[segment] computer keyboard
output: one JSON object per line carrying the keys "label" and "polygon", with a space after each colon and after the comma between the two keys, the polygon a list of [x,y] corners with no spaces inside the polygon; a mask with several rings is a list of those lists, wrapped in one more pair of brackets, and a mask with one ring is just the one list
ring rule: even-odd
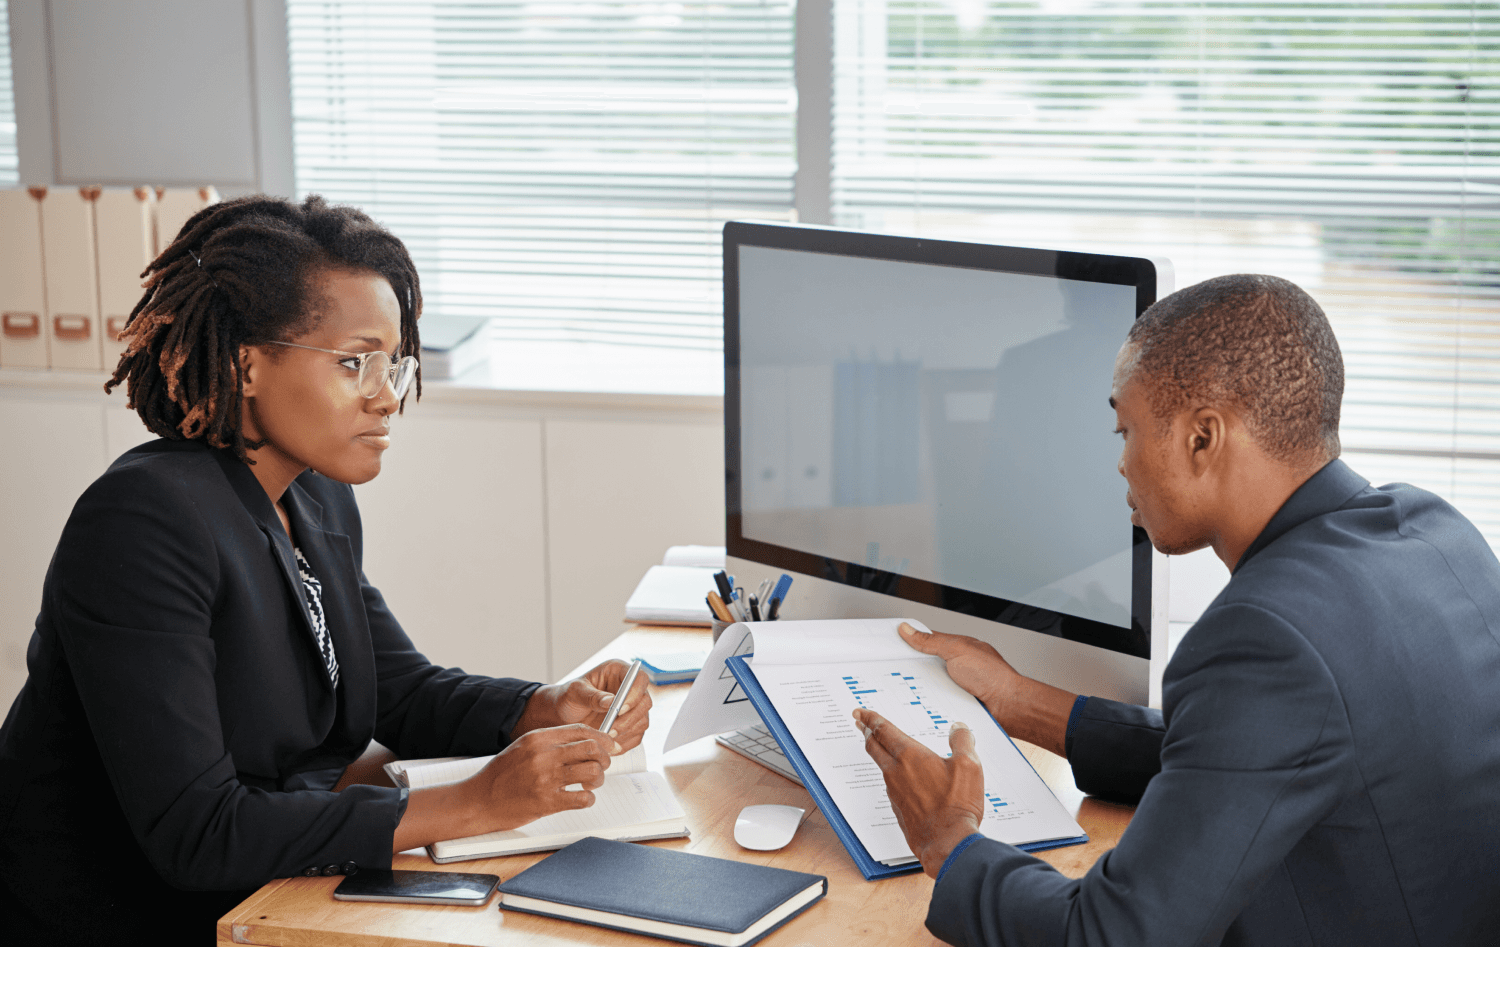
{"label": "computer keyboard", "polygon": [[759,724],[736,731],[730,732],[716,736],[717,743],[742,755],[786,778],[802,785],[802,782],[771,733],[763,725]]}

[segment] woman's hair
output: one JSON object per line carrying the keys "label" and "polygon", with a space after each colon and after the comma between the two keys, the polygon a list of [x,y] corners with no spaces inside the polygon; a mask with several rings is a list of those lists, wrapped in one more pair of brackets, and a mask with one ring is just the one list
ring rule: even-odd
{"label": "woman's hair", "polygon": [[417,320],[423,306],[416,269],[402,242],[356,207],[329,205],[321,196],[310,195],[300,205],[281,198],[255,194],[207,207],[189,219],[171,244],[144,271],[146,293],[133,310],[121,338],[128,343],[105,390],[127,382],[129,404],[156,435],[171,439],[205,439],[211,446],[233,449],[237,457],[253,464],[246,452],[264,444],[243,437],[240,348],[301,336],[318,325],[320,306],[317,279],[329,269],[373,272],[388,279],[401,308],[400,356],[419,352]]}

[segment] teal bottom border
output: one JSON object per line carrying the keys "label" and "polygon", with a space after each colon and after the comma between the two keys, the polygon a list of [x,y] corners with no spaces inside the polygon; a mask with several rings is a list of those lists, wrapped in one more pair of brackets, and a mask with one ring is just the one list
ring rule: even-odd
{"label": "teal bottom border", "polygon": [[706,1001],[710,1004],[792,1004],[797,1001],[1000,1001],[1077,1001],[1087,994],[1105,1001],[1224,1001],[1287,1004],[1291,1001],[1410,1001],[1496,995],[1503,958],[1498,948],[1341,948],[1337,950],[1168,950],[1129,948],[993,948],[965,951],[916,948],[778,948],[649,950],[645,948],[301,948],[94,948],[0,948],[0,999],[15,1001],[216,1001],[292,1004],[299,1001],[533,1001]]}

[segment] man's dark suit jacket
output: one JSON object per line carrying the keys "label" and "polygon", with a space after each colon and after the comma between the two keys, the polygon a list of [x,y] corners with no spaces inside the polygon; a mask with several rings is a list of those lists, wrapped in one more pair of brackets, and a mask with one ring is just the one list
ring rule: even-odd
{"label": "man's dark suit jacket", "polygon": [[[295,537],[290,542],[268,497],[244,462],[200,443],[159,440],[127,452],[82,495],[66,525],[47,575],[28,659],[29,678],[0,730],[0,902],[13,938],[68,943],[212,942],[214,919],[269,879],[333,865],[390,868],[392,836],[405,807],[405,792],[355,785],[337,794],[327,789],[374,737],[404,757],[488,754],[503,747],[536,684],[471,676],[435,666],[417,652],[362,570],[362,528],[351,488],[308,471],[283,496]],[[294,541],[320,579],[326,620],[341,671],[336,689],[322,663],[295,564]]]}
{"label": "man's dark suit jacket", "polygon": [[1296,491],[1242,557],[1229,584],[1182,640],[1163,677],[1163,713],[1094,698],[1084,704],[1066,744],[1077,785],[1085,792],[1140,805],[1119,844],[1076,881],[1006,844],[978,839],[953,855],[935,888],[926,925],[953,944],[1497,944],[1499,936],[1499,563],[1475,527],[1438,497],[1403,484],[1374,489],[1340,461],[1333,461]]}

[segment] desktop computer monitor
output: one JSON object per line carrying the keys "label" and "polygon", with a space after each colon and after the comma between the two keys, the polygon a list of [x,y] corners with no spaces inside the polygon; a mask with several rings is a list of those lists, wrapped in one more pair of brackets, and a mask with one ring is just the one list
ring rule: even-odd
{"label": "desktop computer monitor", "polygon": [[787,572],[795,578],[783,617],[916,617],[935,630],[968,634],[992,643],[1019,671],[1070,690],[1154,705],[1166,650],[1163,558],[1129,521],[1109,394],[1115,356],[1135,318],[1171,286],[1168,265],[1148,259],[874,235],[820,227],[734,222],[724,228],[726,533],[728,570],[744,585]]}

